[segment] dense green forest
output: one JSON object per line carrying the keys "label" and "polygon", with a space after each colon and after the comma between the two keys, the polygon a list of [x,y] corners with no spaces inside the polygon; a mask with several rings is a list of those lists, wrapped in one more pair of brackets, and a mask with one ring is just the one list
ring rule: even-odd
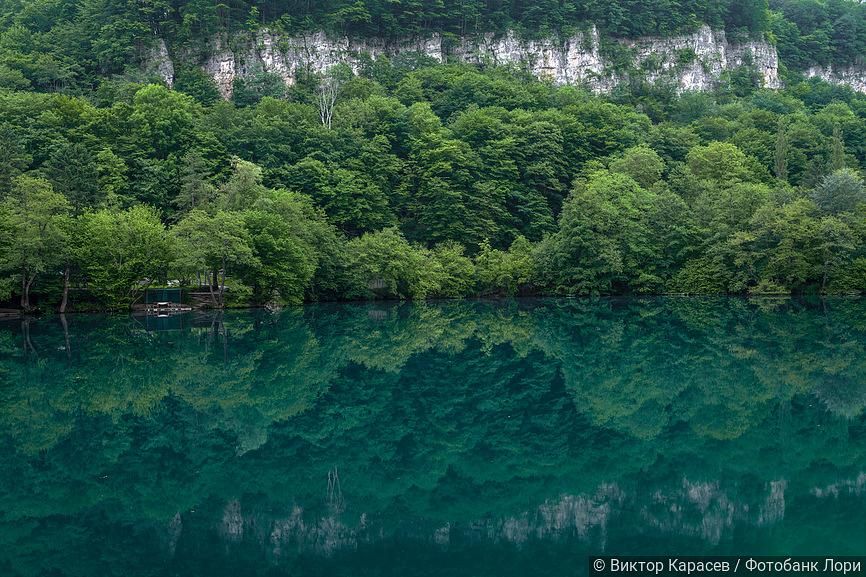
{"label": "dense green forest", "polygon": [[769,28],[777,44],[781,59],[788,67],[801,70],[817,65],[832,65],[842,66],[856,64],[863,65],[866,57],[866,3],[843,0],[832,0],[825,2],[813,0],[772,0],[771,5],[774,11],[770,13]]}
{"label": "dense green forest", "polygon": [[[147,286],[177,285],[209,290],[211,305],[372,298],[452,298],[483,295],[547,294],[863,292],[866,288],[866,202],[862,173],[866,160],[866,98],[845,88],[790,77],[786,91],[762,91],[748,66],[731,72],[715,93],[673,95],[673,91],[632,82],[606,98],[536,80],[519,70],[430,63],[410,56],[374,61],[355,76],[337,67],[325,78],[306,76],[289,89],[265,73],[235,84],[234,102],[222,102],[212,81],[195,67],[179,67],[174,91],[140,76],[129,51],[155,32],[180,40],[202,34],[211,5],[56,1],[1,3],[0,126],[0,294],[24,308],[129,307]],[[836,40],[863,33],[862,5],[850,2],[807,3],[790,1],[774,7],[761,25],[777,36],[781,52],[800,49],[801,64],[822,61],[803,38],[833,38],[821,59],[845,63],[860,44]],[[522,23],[536,31],[589,17],[595,3],[559,2],[537,23],[526,12],[544,3],[476,3],[478,27],[493,28]],[[405,33],[405,21],[450,30],[461,17],[452,3],[419,2],[413,17],[400,18],[412,4],[353,3],[371,16],[363,31]],[[256,27],[262,21],[312,28],[332,20],[345,3],[286,3],[269,7],[231,4],[232,25]],[[742,28],[744,3],[696,3],[681,8],[701,20]],[[664,10],[667,20],[649,25],[661,33],[682,28],[679,11]],[[443,20],[423,15],[435,7]],[[256,18],[237,23],[249,11]]]}

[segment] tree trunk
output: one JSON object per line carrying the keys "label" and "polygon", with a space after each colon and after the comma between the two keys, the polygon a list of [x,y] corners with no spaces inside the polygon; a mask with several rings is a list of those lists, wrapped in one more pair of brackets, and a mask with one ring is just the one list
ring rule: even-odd
{"label": "tree trunk", "polygon": [[33,345],[30,335],[30,326],[31,318],[23,318],[21,328],[22,326],[22,332],[24,351],[25,357],[32,353],[36,353],[36,349]]}
{"label": "tree trunk", "polygon": [[70,276],[70,267],[67,265],[64,270],[64,283],[63,288],[62,299],[59,308],[59,313],[62,315],[66,310],[68,301],[68,297]]}
{"label": "tree trunk", "polygon": [[32,284],[35,279],[35,276],[28,279],[26,273],[22,273],[22,292],[21,305],[22,309],[26,312],[31,310],[30,299],[30,291]]}
{"label": "tree trunk", "polygon": [[63,329],[64,335],[64,343],[67,360],[71,360],[71,347],[67,320],[65,314],[61,313],[59,316],[61,324]]}
{"label": "tree trunk", "polygon": [[22,271],[22,281],[20,301],[20,307],[26,312],[29,308],[29,303],[27,287],[26,282],[26,273]]}
{"label": "tree trunk", "polygon": [[225,326],[223,317],[223,313],[221,311],[220,316],[220,326],[223,339],[223,350],[224,364],[227,364],[228,359],[227,332],[226,326]]}
{"label": "tree trunk", "polygon": [[217,303],[216,296],[214,290],[213,284],[210,282],[208,282],[208,286],[211,298],[212,304],[215,308],[217,307]]}
{"label": "tree trunk", "polygon": [[226,273],[226,258],[225,253],[223,253],[222,260],[222,264],[220,288],[220,302],[221,306],[224,306],[225,279]]}
{"label": "tree trunk", "polygon": [[217,304],[220,308],[223,306],[222,289],[219,270],[214,270],[214,284]]}

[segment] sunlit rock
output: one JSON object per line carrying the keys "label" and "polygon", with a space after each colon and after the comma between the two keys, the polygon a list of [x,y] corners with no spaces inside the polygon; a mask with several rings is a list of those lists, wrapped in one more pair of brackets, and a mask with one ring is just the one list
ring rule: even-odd
{"label": "sunlit rock", "polygon": [[866,66],[856,66],[835,68],[831,65],[826,67],[818,66],[814,66],[808,69],[806,73],[806,77],[813,77],[821,79],[832,84],[845,85],[849,86],[854,90],[862,93],[866,93]]}
{"label": "sunlit rock", "polygon": [[599,31],[595,28],[563,38],[553,37],[536,40],[522,39],[514,31],[503,34],[485,34],[445,41],[438,33],[421,39],[384,40],[341,37],[335,38],[320,32],[294,36],[283,36],[266,29],[259,31],[254,38],[216,38],[203,61],[202,67],[214,80],[222,96],[228,98],[232,97],[234,80],[263,72],[277,74],[288,87],[294,84],[300,71],[322,74],[338,63],[346,64],[357,73],[365,61],[411,53],[424,56],[438,62],[462,62],[476,64],[512,65],[530,70],[535,76],[560,84],[582,85],[598,93],[609,93],[636,74],[653,84],[667,84],[677,92],[710,90],[718,84],[724,73],[743,65],[753,66],[765,87],[780,88],[776,47],[763,40],[735,43],[728,40],[724,31],[702,26],[695,33],[670,37],[649,37],[619,41],[623,49],[633,56],[629,69],[619,69],[602,54]]}

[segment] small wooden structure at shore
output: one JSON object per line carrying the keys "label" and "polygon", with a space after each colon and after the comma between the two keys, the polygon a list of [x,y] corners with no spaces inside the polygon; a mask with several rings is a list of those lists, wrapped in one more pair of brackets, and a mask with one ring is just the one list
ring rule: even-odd
{"label": "small wooden structure at shore", "polygon": [[15,319],[21,317],[21,311],[17,309],[4,309],[0,308],[0,320],[7,319]]}
{"label": "small wooden structure at shore", "polygon": [[153,314],[159,316],[166,316],[183,312],[187,312],[193,310],[191,306],[178,303],[174,303],[165,301],[167,302],[158,302],[145,305],[145,311],[149,314]]}
{"label": "small wooden structure at shore", "polygon": [[183,303],[183,291],[179,288],[160,288],[156,289],[145,289],[144,304],[139,306],[139,310],[143,310],[147,315],[164,316],[170,316],[176,314],[193,310],[191,306]]}

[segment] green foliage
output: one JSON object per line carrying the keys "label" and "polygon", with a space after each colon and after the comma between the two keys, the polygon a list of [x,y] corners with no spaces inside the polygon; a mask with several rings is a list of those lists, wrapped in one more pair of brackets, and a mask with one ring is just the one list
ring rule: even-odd
{"label": "green foliage", "polygon": [[463,246],[455,242],[446,242],[436,246],[433,251],[433,256],[440,270],[438,287],[435,291],[435,296],[442,298],[462,298],[475,294],[474,279],[476,271],[475,265],[471,259],[465,256]]}
{"label": "green foliage", "polygon": [[[291,235],[292,241],[300,245],[304,267],[312,265],[312,276],[303,288],[306,298],[314,300],[326,298],[331,299],[341,297],[345,282],[344,278],[345,260],[345,239],[333,225],[329,223],[323,211],[315,206],[310,198],[300,194],[283,190],[268,191],[255,203],[254,210],[277,215]],[[286,273],[291,278],[296,278],[307,274],[302,267],[301,271],[294,270]],[[270,260],[260,259],[262,267],[270,267]],[[284,297],[288,300],[296,300],[297,294]],[[256,284],[254,275],[250,283]]]}
{"label": "green foliage", "polygon": [[739,97],[749,96],[762,86],[762,77],[755,67],[750,65],[742,65],[730,71],[728,75],[728,80],[730,84],[730,89],[733,94]]}
{"label": "green foliage", "polygon": [[578,182],[565,203],[557,232],[546,239],[540,248],[539,258],[543,281],[558,292],[569,294],[608,294],[629,285],[639,291],[644,281],[641,277],[643,263],[652,261],[650,230],[645,219],[655,195],[642,187],[629,176],[606,171],[598,171],[589,175],[586,181]]}
{"label": "green foliage", "polygon": [[[232,270],[238,270],[247,267],[256,267],[258,263],[243,213],[220,211],[210,214],[200,210],[192,210],[171,230],[177,241],[178,257],[174,264],[176,270],[188,280],[198,273],[204,273],[211,281],[207,283],[211,296],[211,304],[216,307],[225,305],[226,278]],[[266,230],[267,224],[250,214],[251,224],[260,237],[260,250],[273,251],[283,258],[291,255],[283,254],[286,250],[290,251],[295,247],[273,246],[282,242],[273,238],[274,232]],[[263,279],[267,289],[279,289],[272,285],[273,279]],[[291,279],[286,279],[287,283],[291,284]]]}
{"label": "green foliage", "polygon": [[128,181],[126,174],[127,170],[127,166],[123,159],[112,152],[110,148],[103,148],[97,153],[96,157],[97,181],[100,193],[104,195],[105,201],[109,206],[118,206],[122,201],[123,193]]}
{"label": "green foliage", "polygon": [[80,144],[69,144],[61,147],[50,156],[45,165],[46,172],[55,189],[67,198],[76,212],[82,212],[87,209],[98,207],[105,202],[100,190],[97,160],[86,147]]}
{"label": "green foliage", "polygon": [[192,150],[183,157],[180,172],[180,190],[173,202],[182,210],[187,211],[207,206],[215,200],[216,190],[210,179],[210,167],[206,159],[196,150]]}
{"label": "green foliage", "polygon": [[412,245],[394,228],[386,228],[381,231],[367,233],[349,242],[346,247],[346,259],[349,270],[348,286],[346,293],[349,298],[373,298],[380,297],[404,299],[409,298],[423,298],[439,289],[438,270],[428,266],[433,257],[428,251]]}
{"label": "green foliage", "polygon": [[247,269],[242,276],[253,289],[252,297],[257,302],[268,302],[274,299],[297,304],[303,302],[305,290],[313,276],[316,266],[316,256],[313,248],[305,243],[298,236],[291,222],[287,221],[278,213],[255,210],[244,213],[244,225],[250,236],[250,243],[253,258],[248,258]]}
{"label": "green foliage", "polygon": [[510,296],[515,296],[530,284],[533,278],[534,268],[533,250],[532,245],[521,235],[512,244],[508,251],[496,250],[486,241],[482,243],[480,251],[476,259],[476,274],[479,293],[483,295]]}
{"label": "green foliage", "polygon": [[621,157],[614,159],[610,164],[610,171],[628,175],[644,188],[649,188],[661,179],[665,166],[664,161],[654,150],[646,146],[641,146],[626,150]]}
{"label": "green foliage", "polygon": [[702,295],[723,294],[728,292],[730,282],[728,278],[730,274],[726,265],[710,254],[687,261],[680,270],[675,273],[669,284],[670,292],[677,293]]}
{"label": "green foliage", "polygon": [[109,309],[126,309],[140,297],[142,288],[166,278],[169,267],[175,256],[174,244],[155,210],[142,206],[135,206],[123,211],[106,209],[82,215],[78,221],[79,247],[78,262],[90,290]]}
{"label": "green foliage", "polygon": [[834,64],[841,67],[859,63],[866,48],[866,5],[860,2],[843,0],[827,2],[815,2],[808,0],[772,0],[769,27],[777,41],[780,56],[789,67],[796,70],[805,70],[812,66]]}
{"label": "green foliage", "polygon": [[866,189],[861,175],[856,171],[849,169],[840,169],[824,177],[824,178],[812,192],[811,197],[822,211],[832,214],[837,214],[841,212],[851,212],[860,204],[866,202]]}
{"label": "green foliage", "polygon": [[8,275],[14,275],[20,287],[21,307],[25,310],[31,309],[30,292],[38,277],[51,272],[52,267],[59,264],[68,242],[70,205],[63,195],[54,191],[50,183],[40,178],[24,175],[14,178],[11,192],[3,202],[3,209],[0,213],[4,218],[2,238],[0,242],[0,274],[5,275],[6,293],[11,282]]}
{"label": "green foliage", "polygon": [[194,142],[194,124],[200,108],[191,97],[170,90],[160,85],[148,85],[136,92],[132,102],[132,108],[128,118],[131,130],[129,144],[137,146],[144,146],[153,151],[156,158],[163,159],[179,153]]}
{"label": "green foliage", "polygon": [[[232,173],[219,190],[217,202],[220,208],[232,211],[241,211],[251,207],[266,193],[266,189],[263,185],[263,171],[260,167],[250,162],[234,157],[232,161]],[[199,203],[206,204],[206,200]]]}
{"label": "green foliage", "polygon": [[189,66],[179,66],[175,73],[174,84],[174,89],[193,97],[197,101],[203,105],[209,106],[217,103],[221,97],[218,89],[213,79],[206,74],[201,68]]}
{"label": "green foliage", "polygon": [[691,174],[699,180],[710,181],[724,185],[730,185],[742,182],[753,181],[755,177],[750,169],[748,160],[744,153],[733,144],[717,142],[713,142],[706,146],[696,147],[689,152],[686,161]]}
{"label": "green foliage", "polygon": [[[758,293],[857,292],[864,289],[862,269],[866,254],[862,170],[866,162],[866,97],[812,80],[791,79],[785,91],[720,88],[716,92],[681,94],[625,85],[611,97],[595,96],[571,86],[557,87],[513,68],[442,64],[406,55],[366,62],[358,77],[338,67],[339,95],[328,123],[317,104],[321,80],[302,71],[288,92],[280,78],[246,77],[231,103],[218,98],[214,84],[197,69],[178,65],[175,89],[130,81],[132,73],[52,94],[39,93],[48,77],[26,75],[31,87],[0,91],[0,197],[8,198],[18,177],[42,179],[70,205],[68,244],[42,268],[33,284],[35,299],[49,308],[58,303],[61,285],[76,287],[86,306],[118,308],[135,301],[148,284],[178,281],[200,293],[214,289],[211,306],[296,302],[348,298],[452,298],[483,295],[664,293]],[[135,262],[114,277],[106,271],[128,259],[109,256],[110,223],[133,207],[147,206],[169,237],[150,269],[143,262],[150,235],[125,248]],[[229,26],[224,8],[211,19],[198,4],[183,7],[184,23],[154,5],[139,13],[149,30],[180,37]],[[3,42],[31,58],[52,20],[42,17],[3,25]],[[358,25],[376,26],[376,10],[353,5],[332,22],[349,33]],[[121,73],[110,60],[122,57],[122,45],[99,44],[106,72]],[[4,275],[3,292],[16,301],[21,297],[20,271]],[[757,2],[737,7],[735,36],[740,37]],[[87,0],[88,18],[103,22],[104,1]],[[100,262],[86,254],[89,235],[98,237]],[[257,25],[268,24],[275,9],[258,6]],[[119,7],[108,20],[117,26],[128,7]],[[9,210],[0,215],[2,229],[13,230]],[[309,24],[282,19],[280,26],[298,30]],[[109,41],[122,33],[111,27],[101,32]],[[3,63],[16,71],[25,58]],[[101,233],[86,232],[100,221]],[[394,271],[385,261],[394,254]]]}
{"label": "green foliage", "polygon": [[265,97],[278,98],[284,98],[286,94],[286,89],[285,84],[281,77],[275,73],[263,72],[259,72],[247,77],[237,77],[234,81],[232,91],[232,98],[236,105],[241,106],[248,106],[255,105]]}
{"label": "green foliage", "polygon": [[25,90],[31,87],[31,81],[19,70],[13,69],[5,65],[0,65],[0,88],[14,90]]}

